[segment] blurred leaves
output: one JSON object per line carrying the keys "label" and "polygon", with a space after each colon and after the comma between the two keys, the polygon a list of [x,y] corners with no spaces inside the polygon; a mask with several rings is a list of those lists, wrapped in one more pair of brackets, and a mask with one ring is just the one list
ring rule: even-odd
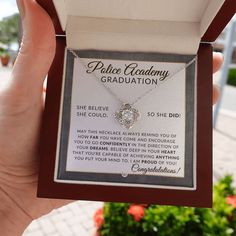
{"label": "blurred leaves", "polygon": [[11,43],[18,42],[19,20],[19,14],[15,14],[13,15],[5,18],[1,21],[0,22],[0,42],[4,44],[9,46]]}
{"label": "blurred leaves", "polygon": [[228,82],[226,82],[230,85],[236,86],[236,69],[234,68],[233,68],[229,70],[228,78]]}
{"label": "blurred leaves", "polygon": [[236,199],[235,190],[232,186],[232,176],[226,176],[218,182],[214,187],[213,202],[213,209],[203,208],[180,207],[172,206],[168,206],[150,205],[146,206],[144,217],[140,221],[136,222],[133,217],[128,214],[128,210],[131,204],[121,203],[105,203],[104,210],[104,222],[100,229],[101,236],[146,236],[144,235],[153,236],[228,236],[236,236],[236,210],[234,204],[227,203],[227,198],[231,197]]}

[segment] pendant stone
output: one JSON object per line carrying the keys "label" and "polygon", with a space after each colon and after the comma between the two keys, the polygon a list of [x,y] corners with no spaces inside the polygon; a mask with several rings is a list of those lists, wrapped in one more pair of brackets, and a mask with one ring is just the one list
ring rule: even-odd
{"label": "pendant stone", "polygon": [[129,104],[123,104],[119,110],[119,111],[115,113],[115,117],[118,122],[124,127],[130,130],[137,121],[140,117],[141,116],[138,110],[134,108]]}

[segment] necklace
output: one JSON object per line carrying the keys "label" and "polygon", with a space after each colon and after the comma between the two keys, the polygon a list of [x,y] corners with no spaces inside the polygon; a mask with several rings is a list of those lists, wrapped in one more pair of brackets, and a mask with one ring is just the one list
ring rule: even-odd
{"label": "necklace", "polygon": [[[157,88],[160,86],[156,86],[151,88],[136,98],[133,102],[127,103],[121,100],[119,96],[110,88],[104,83],[101,83],[106,90],[115,98],[121,103],[121,107],[120,108],[114,115],[115,119],[119,122],[119,124],[127,129],[131,129],[137,121],[141,118],[141,114],[135,106],[139,101],[148,95]],[[191,65],[196,61],[196,57],[195,57],[187,63],[186,62],[185,66],[177,70],[171,75],[166,79],[161,81],[160,83],[162,83],[170,79],[177,74]],[[85,68],[87,70],[88,68],[82,60],[73,49],[68,49],[73,55],[75,58],[79,59],[81,63]],[[95,73],[91,73],[96,80],[100,81],[98,77]]]}

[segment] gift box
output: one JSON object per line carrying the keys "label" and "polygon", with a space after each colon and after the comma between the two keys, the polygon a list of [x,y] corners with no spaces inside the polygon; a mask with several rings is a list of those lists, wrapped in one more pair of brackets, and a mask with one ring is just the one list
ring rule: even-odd
{"label": "gift box", "polygon": [[[232,17],[236,9],[236,2],[232,0],[196,0],[192,1],[184,0],[178,1],[168,0],[150,0],[145,2],[140,0],[131,1],[115,0],[86,1],[82,0],[57,0],[53,1],[37,0],[40,5],[48,12],[55,24],[57,47],[55,58],[49,72],[46,101],[41,135],[40,154],[40,168],[38,190],[38,197],[120,202],[153,203],[157,204],[206,207],[211,207],[212,203],[212,48],[211,43],[215,40]],[[67,116],[63,112],[68,106],[65,102],[65,92],[66,80],[70,61],[73,56],[88,57],[107,59],[110,55],[117,60],[125,56],[121,53],[125,53],[126,60],[141,60],[139,59],[151,61],[157,57],[160,62],[167,62],[172,58],[177,58],[186,62],[184,58],[191,58],[192,55],[196,55],[195,79],[196,94],[193,93],[194,99],[194,109],[189,107],[189,115],[194,114],[193,134],[191,147],[193,155],[191,161],[186,158],[185,170],[182,183],[180,176],[173,182],[172,186],[163,183],[171,182],[171,178],[162,177],[158,179],[159,183],[155,187],[155,178],[153,184],[145,185],[146,181],[139,185],[119,184],[119,179],[112,181],[113,175],[102,178],[97,175],[87,179],[86,174],[78,177],[65,169],[66,175],[60,174],[63,165],[59,154],[63,146],[61,140],[65,143],[72,142],[67,139],[62,131]],[[68,154],[62,151],[64,158]],[[69,52],[66,48],[75,50]],[[166,60],[166,55],[176,55],[170,56]],[[102,180],[96,182],[96,177]],[[185,153],[189,151],[185,146]],[[191,90],[191,85],[186,88]],[[142,177],[138,176],[140,182]]]}

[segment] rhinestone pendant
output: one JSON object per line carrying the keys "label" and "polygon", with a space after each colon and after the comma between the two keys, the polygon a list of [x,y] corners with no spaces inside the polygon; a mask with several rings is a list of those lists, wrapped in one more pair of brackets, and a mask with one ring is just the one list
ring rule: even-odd
{"label": "rhinestone pendant", "polygon": [[124,127],[128,129],[131,129],[133,126],[141,116],[138,110],[134,108],[129,104],[123,104],[120,109],[120,110],[115,113],[115,117],[118,122]]}

